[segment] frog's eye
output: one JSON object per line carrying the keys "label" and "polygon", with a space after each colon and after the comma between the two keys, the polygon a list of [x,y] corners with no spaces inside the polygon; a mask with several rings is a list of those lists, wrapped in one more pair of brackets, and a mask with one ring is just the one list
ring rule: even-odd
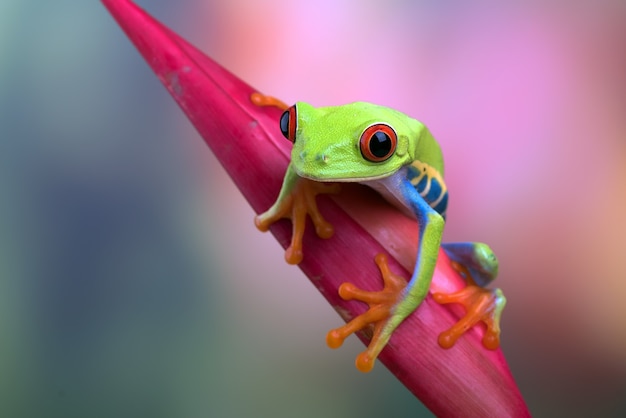
{"label": "frog's eye", "polygon": [[291,142],[295,142],[296,137],[297,119],[296,107],[295,105],[288,108],[282,115],[280,119],[280,129],[283,135]]}
{"label": "frog's eye", "polygon": [[397,136],[395,131],[388,125],[379,123],[368,127],[362,134],[360,140],[360,149],[364,158],[372,162],[381,162],[387,160],[394,153],[397,143]]}

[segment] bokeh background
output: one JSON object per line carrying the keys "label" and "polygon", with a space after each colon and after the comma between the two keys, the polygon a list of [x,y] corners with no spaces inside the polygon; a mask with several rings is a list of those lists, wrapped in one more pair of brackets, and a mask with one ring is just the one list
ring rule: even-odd
{"label": "bokeh background", "polygon": [[[430,416],[423,406],[381,366],[363,376],[352,365],[361,345],[353,340],[337,352],[325,348],[324,336],[340,319],[296,268],[284,264],[281,247],[267,234],[258,233],[252,223],[253,213],[179,109],[99,2],[0,0],[0,417],[319,417]],[[447,165],[446,179],[452,196],[445,239],[488,241],[502,260],[499,285],[510,300],[503,317],[503,350],[534,416],[626,416],[626,262],[624,255],[626,228],[626,4],[622,1],[553,2],[537,1],[480,2],[323,0],[313,2],[232,0],[143,0],[138,3],[249,83],[288,102],[303,100],[319,106],[366,100],[396,108],[426,122],[443,147]]]}

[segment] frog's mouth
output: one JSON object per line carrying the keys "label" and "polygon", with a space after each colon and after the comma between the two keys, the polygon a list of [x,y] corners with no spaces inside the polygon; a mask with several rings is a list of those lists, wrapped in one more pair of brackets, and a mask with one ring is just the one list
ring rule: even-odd
{"label": "frog's mouth", "polygon": [[371,176],[362,176],[344,177],[332,175],[323,175],[308,173],[294,166],[294,170],[298,176],[311,180],[319,182],[351,182],[360,183],[378,180],[388,177],[393,174],[394,170],[380,174],[375,175]]}

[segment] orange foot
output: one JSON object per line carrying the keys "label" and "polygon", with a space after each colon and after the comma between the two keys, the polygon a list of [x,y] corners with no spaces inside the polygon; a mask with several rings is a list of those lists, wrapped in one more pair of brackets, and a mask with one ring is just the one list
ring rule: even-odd
{"label": "orange foot", "polygon": [[[332,225],[327,222],[318,210],[315,198],[318,194],[335,194],[339,192],[340,185],[316,182],[308,179],[297,177],[299,178],[290,180],[295,183],[289,194],[280,198],[267,212],[255,217],[255,224],[259,230],[266,232],[275,221],[284,218],[292,219],[293,228],[292,241],[285,253],[285,259],[290,264],[299,264],[303,258],[302,241],[306,223],[306,214],[310,216],[315,226],[317,235],[322,238],[330,238],[334,232]],[[251,94],[250,99],[256,106],[272,106],[284,110],[288,107],[285,103],[274,97],[255,92]]]}
{"label": "orange foot", "polygon": [[256,92],[251,94],[250,98],[253,103],[258,106],[271,106],[276,107],[282,110],[286,110],[289,106],[277,98],[270,96],[264,95],[258,92]]}
{"label": "orange foot", "polygon": [[335,194],[339,192],[339,185],[316,182],[305,178],[297,177],[290,193],[278,201],[266,212],[255,217],[255,224],[258,229],[265,232],[276,221],[283,218],[291,219],[293,231],[291,243],[285,253],[285,260],[290,264],[299,264],[303,258],[302,245],[302,240],[305,229],[307,213],[311,218],[319,238],[330,238],[334,232],[332,225],[325,220],[319,211],[315,199],[318,194],[325,193]]}
{"label": "orange foot", "polygon": [[340,296],[345,300],[359,300],[368,304],[369,308],[366,312],[356,317],[342,327],[329,331],[326,338],[327,344],[330,348],[339,348],[348,336],[372,324],[374,328],[373,335],[367,349],[357,356],[355,364],[359,371],[367,372],[371,370],[378,355],[389,339],[393,330],[385,327],[392,314],[393,307],[403,298],[402,292],[407,283],[404,278],[391,272],[388,267],[386,255],[378,254],[374,259],[381,273],[384,283],[384,288],[380,291],[367,291],[356,288],[352,283],[343,283],[339,289]]}
{"label": "orange foot", "polygon": [[484,322],[487,327],[482,342],[486,348],[494,350],[500,346],[500,317],[506,303],[506,299],[500,289],[491,290],[482,288],[476,285],[465,267],[453,261],[453,267],[467,279],[468,283],[465,288],[452,294],[434,293],[433,297],[435,301],[441,304],[458,303],[465,307],[466,315],[448,330],[441,333],[438,339],[439,345],[443,348],[449,348],[453,346],[460,336],[480,321]]}

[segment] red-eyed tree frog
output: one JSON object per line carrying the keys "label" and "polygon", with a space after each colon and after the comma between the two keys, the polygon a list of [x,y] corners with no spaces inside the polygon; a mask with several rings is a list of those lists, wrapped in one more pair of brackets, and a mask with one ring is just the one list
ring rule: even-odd
{"label": "red-eyed tree frog", "polygon": [[293,144],[290,162],[277,200],[268,210],[255,218],[255,224],[262,231],[268,230],[271,224],[282,218],[291,218],[293,223],[292,243],[284,255],[288,263],[297,264],[303,259],[302,239],[307,213],[311,218],[319,236],[325,238],[333,234],[333,229],[318,211],[315,200],[317,193],[337,193],[337,188],[329,183],[356,182],[369,186],[402,211],[417,220],[419,240],[415,267],[408,283],[390,272],[384,256],[377,256],[376,260],[385,281],[385,290],[378,292],[363,291],[350,284],[340,286],[340,297],[365,301],[371,309],[339,328],[330,331],[326,339],[331,348],[339,347],[347,336],[369,325],[374,324],[374,334],[366,350],[357,356],[356,365],[360,371],[369,371],[394,331],[422,302],[428,293],[440,246],[444,249],[467,281],[467,286],[458,293],[449,295],[435,294],[435,300],[441,303],[462,303],[468,314],[449,330],[440,335],[439,342],[442,347],[451,347],[461,335],[480,320],[488,326],[482,344],[493,350],[499,346],[499,322],[506,300],[500,289],[490,290],[482,288],[497,277],[498,262],[492,250],[483,243],[441,244],[449,193],[443,180],[444,166],[441,148],[424,124],[396,110],[363,102],[358,102],[341,106],[316,108],[302,101],[290,107],[270,97],[254,94],[251,100],[260,105],[275,105],[285,109],[279,121],[280,132]]}

